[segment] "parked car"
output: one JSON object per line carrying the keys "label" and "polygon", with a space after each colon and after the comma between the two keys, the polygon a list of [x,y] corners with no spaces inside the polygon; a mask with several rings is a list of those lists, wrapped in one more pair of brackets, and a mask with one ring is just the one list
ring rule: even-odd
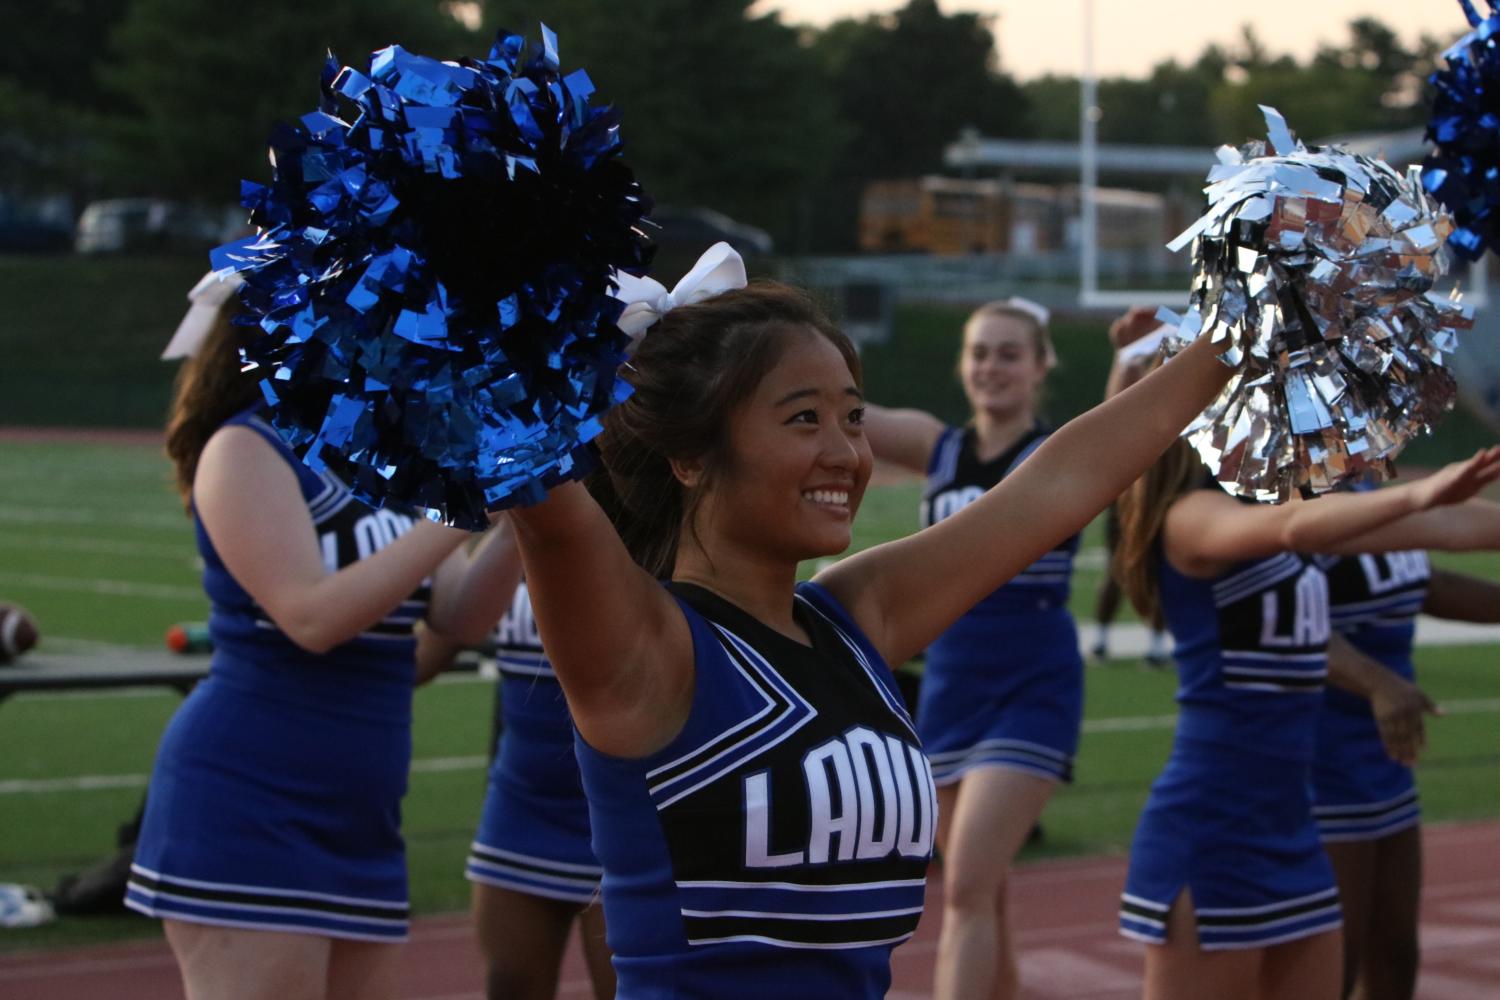
{"label": "parked car", "polygon": [[655,276],[669,286],[690,269],[702,252],[717,241],[727,242],[748,261],[773,253],[773,242],[767,231],[737,221],[719,212],[705,207],[657,205],[648,217],[659,229],[652,233],[658,249],[651,271]]}
{"label": "parked car", "polygon": [[45,253],[65,252],[73,246],[73,214],[66,196],[56,196],[27,199],[11,198],[0,195],[0,253]]}
{"label": "parked car", "polygon": [[220,243],[230,236],[237,224],[242,224],[243,210],[216,209],[160,198],[130,198],[97,201],[89,204],[79,218],[74,245],[76,252],[86,254],[138,251],[181,252],[196,252]]}

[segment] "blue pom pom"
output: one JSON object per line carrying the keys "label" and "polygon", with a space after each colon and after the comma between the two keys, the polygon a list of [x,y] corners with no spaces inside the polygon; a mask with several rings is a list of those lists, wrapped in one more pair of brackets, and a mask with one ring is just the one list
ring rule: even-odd
{"label": "blue pom pom", "polygon": [[642,274],[651,250],[641,222],[651,203],[621,160],[617,112],[590,105],[593,85],[584,72],[560,73],[555,36],[543,26],[544,42],[528,47],[520,36],[502,31],[485,60],[437,61],[392,46],[372,54],[366,71],[327,63],[319,108],[271,134],[274,174],[269,187],[244,181],[240,197],[259,233],[218,247],[210,254],[214,270],[243,275],[241,323],[260,328],[243,355],[263,383],[272,422],[309,466],[333,470],[370,504],[420,507],[431,518],[471,529],[487,525],[486,511],[540,500],[551,486],[587,472],[587,442],[600,432],[600,416],[629,393],[617,374],[629,341],[616,325],[622,304],[610,295],[615,271]]}
{"label": "blue pom pom", "polygon": [[1448,66],[1429,77],[1435,93],[1425,137],[1436,147],[1424,163],[1423,186],[1449,209],[1457,225],[1447,245],[1463,258],[1476,261],[1486,250],[1500,246],[1500,118],[1496,114],[1500,92],[1500,15],[1495,0],[1490,0],[1490,14],[1482,18],[1469,0],[1458,0],[1473,29],[1443,54]]}

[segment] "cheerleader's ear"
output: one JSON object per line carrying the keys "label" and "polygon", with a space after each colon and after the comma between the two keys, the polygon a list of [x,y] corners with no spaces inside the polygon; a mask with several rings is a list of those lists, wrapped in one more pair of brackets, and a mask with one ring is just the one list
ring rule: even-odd
{"label": "cheerleader's ear", "polygon": [[683,459],[679,458],[669,459],[669,465],[674,476],[683,487],[689,490],[697,489],[704,480],[704,462],[698,458]]}

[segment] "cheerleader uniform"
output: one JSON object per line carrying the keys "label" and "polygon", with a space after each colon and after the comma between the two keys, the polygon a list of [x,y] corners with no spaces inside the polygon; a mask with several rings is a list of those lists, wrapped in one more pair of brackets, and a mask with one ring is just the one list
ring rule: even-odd
{"label": "cheerleader uniform", "polygon": [[793,613],[812,641],[809,647],[782,635],[721,598],[692,585],[670,584],[691,629],[696,671],[692,708],[683,729],[666,748],[644,759],[621,759],[601,753],[579,738],[576,750],[589,803],[595,853],[603,864],[603,900],[621,1000],[704,997],[719,1000],[883,997],[890,986],[890,949],[911,936],[920,917],[937,806],[930,771],[889,669],[839,604],[816,583],[797,586]]}
{"label": "cheerleader uniform", "polygon": [[[1083,710],[1083,664],[1075,624],[1068,607],[1072,566],[1080,541],[1076,535],[1057,546],[974,607],[928,647],[916,718],[937,784],[950,784],[975,767],[1002,766],[1054,780],[1071,781]],[[937,523],[978,499],[1041,445],[1048,432],[1038,424],[1006,452],[986,463],[978,460],[973,428],[950,427],[939,437],[931,458],[921,513],[923,527]]]}
{"label": "cheerleader uniform", "polygon": [[472,881],[577,904],[588,904],[597,894],[602,870],[591,848],[588,808],[574,750],[574,729],[563,693],[542,648],[524,581],[496,632],[502,720],[499,748],[490,770],[482,817],[466,863],[466,877]]}
{"label": "cheerleader uniform", "polygon": [[[309,653],[292,642],[229,574],[199,520],[196,533],[211,609],[209,629],[214,649],[208,677],[189,694],[162,735],[125,904],[150,916],[196,923],[377,941],[404,941],[408,927],[408,897],[399,805],[407,786],[415,647],[411,629],[426,609],[429,588],[425,585],[368,631],[324,654]],[[411,517],[362,505],[333,475],[314,473],[299,461],[266,422],[252,410],[225,423],[249,428],[269,442],[296,473],[329,573],[371,555],[411,528]]]}
{"label": "cheerleader uniform", "polygon": [[1180,710],[1173,750],[1162,774],[1154,783],[1134,837],[1118,924],[1123,935],[1157,945],[1165,942],[1167,913],[1183,888],[1190,891],[1201,949],[1215,950],[1264,947],[1331,930],[1342,925],[1337,888],[1313,820],[1309,781],[1320,699],[1327,673],[1328,591],[1325,576],[1315,561],[1292,552],[1240,564],[1210,581],[1185,577],[1160,558],[1160,592],[1166,622],[1176,641]]}
{"label": "cheerleader uniform", "polygon": [[[1368,700],[1332,687],[1323,693],[1313,771],[1314,815],[1324,842],[1379,839],[1420,823],[1420,806],[1411,768],[1392,760],[1385,750]],[[1415,680],[1412,655],[1416,617],[1424,603],[1431,569],[1424,551],[1405,551],[1344,557],[1327,560],[1331,622],[1351,644],[1409,681]]]}

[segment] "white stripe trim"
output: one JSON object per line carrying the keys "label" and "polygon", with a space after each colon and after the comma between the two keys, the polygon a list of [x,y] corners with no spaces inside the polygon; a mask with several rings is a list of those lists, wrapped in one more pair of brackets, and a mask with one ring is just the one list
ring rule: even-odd
{"label": "white stripe trim", "polygon": [[[538,856],[533,856],[491,847],[477,840],[470,843],[470,852],[483,851],[501,856],[516,862],[524,863],[541,864],[560,869],[597,877],[603,875],[603,867],[556,861]],[[471,856],[477,856],[482,860],[490,860],[478,855],[471,854]]]}
{"label": "white stripe trim", "polygon": [[688,889],[708,888],[717,889],[769,889],[808,892],[830,892],[859,891],[925,887],[927,879],[890,880],[867,883],[838,883],[826,885],[817,885],[783,882],[726,881],[718,880],[680,881],[675,883],[679,888]]}
{"label": "white stripe trim", "polygon": [[1170,904],[1163,904],[1127,893],[1122,892],[1121,897],[1123,901],[1158,911],[1163,914],[1167,914],[1170,909]]}
{"label": "white stripe trim", "polygon": [[924,910],[922,905],[898,909],[877,911],[866,910],[843,913],[788,913],[772,911],[746,910],[725,910],[705,911],[681,909],[682,916],[697,918],[726,918],[730,917],[777,920],[814,921],[826,922],[871,920],[919,914]]}
{"label": "white stripe trim", "polygon": [[1199,935],[1199,949],[1206,951],[1219,951],[1251,949],[1268,947],[1340,928],[1343,923],[1341,916],[1325,923],[1265,939],[1259,939],[1248,941],[1219,941],[1207,942],[1203,941],[1201,931]]}
{"label": "white stripe trim", "polygon": [[868,680],[882,701],[914,739],[918,739],[909,711],[901,701],[899,695],[888,688],[856,641],[829,615],[825,613],[812,602],[800,594],[795,597],[826,622],[846,646],[864,671]]}
{"label": "white stripe trim", "polygon": [[586,891],[581,889],[573,891],[541,885],[536,885],[517,879],[508,879],[476,871],[471,867],[466,866],[465,877],[468,881],[498,888],[502,888],[522,894],[574,903],[590,903],[599,893],[599,886],[596,882]]}
{"label": "white stripe trim", "polygon": [[1258,594],[1271,590],[1280,584],[1301,574],[1307,568],[1298,562],[1294,562],[1290,565],[1279,567],[1273,572],[1267,572],[1255,577],[1248,578],[1232,589],[1214,590],[1213,597],[1216,608],[1222,609]]}
{"label": "white stripe trim", "polygon": [[1406,804],[1409,800],[1413,805],[1418,799],[1418,791],[1413,788],[1403,793],[1383,801],[1330,805],[1314,805],[1312,814],[1316,817],[1328,816],[1333,817],[1340,816],[1352,811],[1362,812],[1370,810],[1379,810]]}
{"label": "white stripe trim", "polygon": [[1225,660],[1233,658],[1266,661],[1301,662],[1308,662],[1312,663],[1326,661],[1327,657],[1325,652],[1303,653],[1283,653],[1249,650],[1225,649],[1222,655]]}
{"label": "white stripe trim", "polygon": [[1268,904],[1252,907],[1206,908],[1195,907],[1195,913],[1200,916],[1245,916],[1270,912],[1291,906],[1328,899],[1336,902],[1338,894],[1337,887]]}
{"label": "white stripe trim", "polygon": [[245,911],[270,914],[304,914],[330,920],[349,921],[359,925],[404,927],[409,921],[406,917],[377,917],[337,913],[292,905],[280,906],[260,903],[236,902],[203,899],[155,889],[128,882],[126,887],[154,901],[160,900],[224,911]]}
{"label": "white stripe trim", "polygon": [[1415,803],[1412,809],[1403,811],[1374,829],[1348,829],[1326,830],[1321,823],[1318,831],[1321,842],[1332,843],[1377,840],[1417,825],[1421,822],[1421,811]]}
{"label": "white stripe trim", "polygon": [[897,944],[909,940],[913,934],[909,932],[899,936],[888,938],[836,943],[814,943],[785,940],[762,935],[734,935],[712,938],[702,938],[688,937],[688,944],[695,945],[742,942],[757,943],[797,950],[843,950]]}
{"label": "white stripe trim", "polygon": [[1271,668],[1251,667],[1235,665],[1227,663],[1223,667],[1226,676],[1232,673],[1236,675],[1249,675],[1254,677],[1275,678],[1285,678],[1291,680],[1324,679],[1327,675],[1327,670],[1279,670]]}
{"label": "white stripe trim", "polygon": [[[730,770],[771,750],[817,717],[819,713],[754,648],[728,629],[710,621],[711,625],[751,662],[755,667],[778,680],[789,705],[778,716],[745,736],[732,746],[720,751],[707,760],[680,774],[648,786],[648,793],[655,796],[661,787],[673,785],[689,779],[692,775],[708,770],[709,775],[655,805],[658,810],[664,809],[721,777]],[[774,731],[779,726],[785,726],[784,731],[768,742],[748,753],[741,749],[748,743]],[[744,677],[764,693],[764,687],[777,687],[769,683],[757,684],[746,672],[732,652],[725,650],[725,654]],[[757,714],[757,718],[774,708],[774,702],[768,702],[767,709]],[[741,722],[725,732],[732,733],[743,727]],[[710,743],[721,737],[716,736],[704,743]],[[687,754],[678,760],[688,759],[693,754]],[[800,718],[794,718],[800,709],[802,713]],[[723,763],[725,756],[731,757],[727,763]]]}
{"label": "white stripe trim", "polygon": [[131,870],[150,878],[196,888],[253,893],[296,899],[305,899],[376,907],[409,910],[409,901],[396,902],[360,897],[354,897],[297,890],[274,888],[257,885],[204,881],[155,872],[137,863],[131,863]]}
{"label": "white stripe trim", "polygon": [[1016,749],[1030,752],[1038,756],[1048,757],[1063,763],[1072,762],[1072,756],[1054,748],[1028,741],[1015,739],[995,738],[981,741],[964,749],[927,754],[931,762],[950,759],[961,759],[976,751],[992,749]]}
{"label": "white stripe trim", "polygon": [[940,772],[934,769],[933,778],[935,786],[947,786],[959,780],[970,771],[986,768],[997,768],[1017,771],[1055,782],[1062,781],[1062,771],[1061,767],[1052,769],[1015,760],[992,758],[984,758],[964,762],[955,768],[945,768]]}
{"label": "white stripe trim", "polygon": [[405,931],[398,935],[365,934],[340,928],[312,927],[303,924],[287,923],[272,923],[235,920],[176,910],[171,907],[158,909],[126,896],[124,902],[127,907],[150,917],[158,919],[169,918],[189,923],[257,930],[264,930],[299,933],[311,933],[339,938],[397,944],[409,940],[409,933]]}
{"label": "white stripe trim", "polygon": [[1228,604],[1255,591],[1264,589],[1301,570],[1304,566],[1300,559],[1289,553],[1283,553],[1268,562],[1259,563],[1236,574],[1225,578],[1212,585],[1211,592],[1217,604]]}
{"label": "white stripe trim", "polygon": [[467,860],[466,869],[471,870],[477,869],[486,874],[493,873],[497,876],[509,874],[512,879],[529,883],[533,880],[558,887],[591,892],[599,885],[602,875],[590,878],[551,874],[506,865],[488,860],[471,854]]}
{"label": "white stripe trim", "polygon": [[[765,706],[753,715],[706,740],[701,744],[673,759],[647,771],[645,776],[649,782],[665,771],[680,766],[702,752],[704,746],[752,726],[776,708],[776,701],[766,693],[767,684],[761,679],[752,678],[732,652],[726,649],[725,654],[735,668],[750,684],[754,690],[765,702]],[[684,773],[689,774],[744,743],[743,739],[701,764]],[[713,627],[718,629],[717,624],[710,622]],[[654,785],[647,789],[654,792]],[[746,738],[755,735],[751,732]],[[783,710],[783,716],[789,710]],[[727,634],[727,630],[719,630]]]}

